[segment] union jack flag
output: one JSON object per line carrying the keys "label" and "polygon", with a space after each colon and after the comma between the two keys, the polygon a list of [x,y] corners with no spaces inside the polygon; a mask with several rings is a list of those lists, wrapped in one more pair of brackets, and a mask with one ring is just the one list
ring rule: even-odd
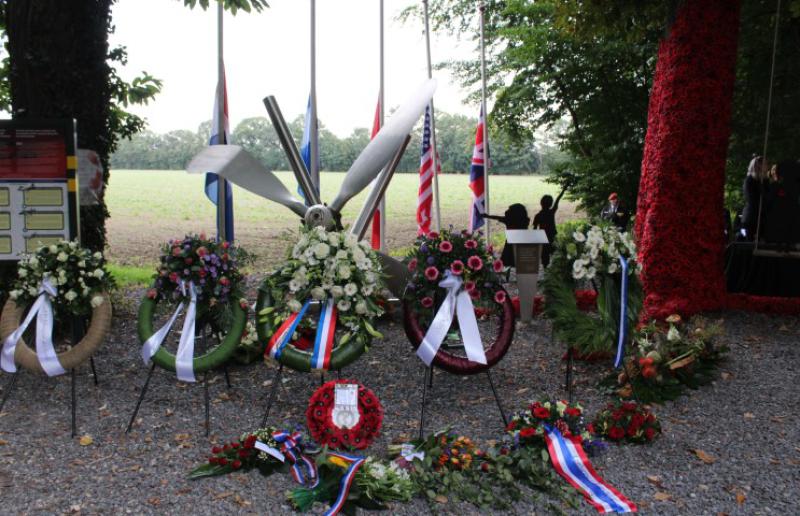
{"label": "union jack flag", "polygon": [[482,108],[476,131],[475,143],[473,153],[470,171],[470,179],[469,186],[472,191],[472,204],[470,214],[469,231],[475,231],[484,225],[485,203],[485,151],[484,140],[485,120]]}
{"label": "union jack flag", "polygon": [[[423,136],[421,144],[421,160],[419,173],[420,177],[420,184],[418,192],[418,199],[416,216],[418,225],[418,235],[427,235],[431,230],[432,187],[433,177],[433,156],[431,142],[431,114],[430,105],[426,108],[423,129]],[[440,168],[439,160],[437,158],[437,173]]]}
{"label": "union jack flag", "polygon": [[[228,112],[228,102],[225,76],[223,71],[222,79],[217,85],[211,128],[211,133],[209,141],[209,145],[230,144],[230,134]],[[234,227],[233,208],[232,185],[228,183],[225,188],[225,204],[224,219],[226,240],[230,242],[234,240]],[[205,179],[205,192],[210,201],[216,205],[218,201],[219,175],[212,173],[207,173]],[[220,96],[223,100],[223,133],[219,134],[220,123],[219,118],[219,106]],[[218,236],[222,234],[222,214],[217,206],[217,221]]]}

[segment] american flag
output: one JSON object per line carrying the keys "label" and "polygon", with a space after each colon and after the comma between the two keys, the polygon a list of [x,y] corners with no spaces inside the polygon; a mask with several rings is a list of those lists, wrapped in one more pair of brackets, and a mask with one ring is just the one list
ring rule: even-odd
{"label": "american flag", "polygon": [[483,110],[481,110],[480,116],[476,131],[475,143],[473,153],[470,171],[470,181],[469,186],[473,193],[471,206],[469,227],[470,231],[475,231],[484,225],[485,203],[485,185],[484,181],[485,173],[485,155],[484,140],[485,120]]}
{"label": "american flag", "polygon": [[[385,197],[383,197],[374,213],[372,222],[371,245],[373,249],[378,250],[382,249],[383,245],[382,224],[382,215],[385,208]],[[381,108],[380,97],[376,109],[371,135],[371,139],[375,137],[380,130],[381,126]]]}
{"label": "american flag", "polygon": [[[421,145],[420,184],[418,194],[417,212],[418,234],[423,235],[427,235],[431,230],[432,187],[433,175],[433,156],[431,144],[431,115],[430,106],[426,107],[423,129],[423,136]],[[441,169],[437,158],[437,171]]]}
{"label": "american flag", "polygon": [[[224,72],[223,73],[222,82],[217,84],[209,145],[230,144],[230,134],[228,112],[227,90]],[[233,205],[232,190],[231,185],[227,184],[225,190],[225,233],[227,241],[233,241],[234,237]],[[205,192],[207,197],[216,205],[218,201],[218,197],[219,175],[212,173],[207,173],[205,180]],[[219,135],[219,102],[221,96],[223,100],[223,134]],[[222,235],[221,219],[219,209],[217,207],[217,221],[218,235]],[[222,95],[220,95],[220,89],[222,89]]]}

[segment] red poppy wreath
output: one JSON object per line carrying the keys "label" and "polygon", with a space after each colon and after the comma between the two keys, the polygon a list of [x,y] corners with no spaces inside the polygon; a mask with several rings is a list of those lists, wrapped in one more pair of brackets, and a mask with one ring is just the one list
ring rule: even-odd
{"label": "red poppy wreath", "polygon": [[352,380],[334,380],[324,384],[314,392],[310,399],[306,414],[307,424],[310,434],[316,442],[332,449],[363,449],[369,446],[379,434],[383,418],[383,408],[378,398],[371,390]]}

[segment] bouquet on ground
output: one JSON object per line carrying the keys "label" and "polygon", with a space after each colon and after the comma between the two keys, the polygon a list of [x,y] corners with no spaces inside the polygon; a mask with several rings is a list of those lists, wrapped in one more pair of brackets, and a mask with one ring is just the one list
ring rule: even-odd
{"label": "bouquet on ground", "polygon": [[[373,328],[372,321],[384,313],[380,301],[386,295],[382,279],[382,268],[377,254],[366,241],[359,242],[355,236],[345,232],[327,231],[321,225],[313,228],[301,227],[299,240],[292,246],[283,265],[269,276],[261,288],[269,290],[273,305],[260,310],[258,314],[259,323],[267,324],[270,335],[291,315],[300,312],[305,302],[333,300],[338,313],[338,324],[346,333],[338,338],[337,345],[341,345],[352,339],[368,342],[373,338],[383,337]],[[291,340],[297,343],[316,323],[307,316],[300,323]]]}
{"label": "bouquet on ground", "polygon": [[111,290],[114,286],[113,278],[109,275],[103,254],[80,247],[78,243],[73,241],[62,241],[56,244],[40,247],[36,252],[21,259],[18,265],[17,277],[9,293],[9,298],[22,306],[32,304],[40,294],[44,282],[48,282],[56,294],[52,297],[56,320],[65,321],[71,316],[88,316],[92,310],[105,302],[103,294]]}
{"label": "bouquet on ground", "polygon": [[246,311],[248,303],[244,299],[244,278],[239,267],[251,257],[242,249],[227,242],[219,242],[201,235],[188,235],[184,238],[171,240],[163,247],[160,262],[153,286],[146,294],[151,299],[161,299],[177,302],[190,300],[190,283],[195,290],[198,304],[198,316],[207,315],[221,329],[227,328],[231,315],[230,303],[240,303]]}
{"label": "bouquet on ground", "polygon": [[608,404],[606,408],[597,414],[594,420],[589,426],[589,430],[596,435],[615,442],[628,442],[640,444],[652,442],[661,432],[661,425],[657,418],[646,406],[630,401],[617,401]]}
{"label": "bouquet on ground", "polygon": [[555,401],[546,400],[532,402],[528,410],[515,414],[505,429],[512,437],[515,443],[524,446],[532,446],[546,449],[544,438],[546,426],[557,428],[565,438],[576,437],[583,441],[591,441],[591,433],[584,427],[583,409],[579,403],[570,404],[564,401]]}
{"label": "bouquet on ground", "polygon": [[604,381],[604,385],[612,387],[623,397],[637,396],[641,402],[657,402],[678,398],[686,387],[694,389],[711,381],[716,367],[723,358],[726,348],[714,345],[714,338],[721,333],[719,323],[710,323],[702,317],[696,317],[688,324],[683,321],[679,315],[675,314],[668,317],[664,323],[653,321],[638,328],[633,337],[633,343],[629,348],[631,353],[625,362],[625,366],[622,372]]}
{"label": "bouquet on ground", "polygon": [[438,285],[448,274],[460,278],[477,311],[483,315],[487,314],[505,301],[507,293],[501,287],[498,273],[502,272],[504,266],[500,258],[496,257],[491,246],[486,246],[480,233],[458,232],[445,230],[440,233],[433,232],[418,237],[413,246],[413,250],[407,257],[407,266],[412,276],[406,292],[406,299],[411,302],[414,310],[424,318],[432,319],[438,306],[444,298],[444,290]]}
{"label": "bouquet on ground", "polygon": [[277,451],[281,445],[272,437],[276,432],[275,427],[267,427],[248,433],[243,434],[239,439],[223,445],[217,445],[213,447],[207,463],[193,469],[188,476],[191,480],[227,474],[236,471],[246,471],[257,468],[260,473],[266,476],[284,468],[285,462],[279,459],[279,455],[261,450],[264,446]]}

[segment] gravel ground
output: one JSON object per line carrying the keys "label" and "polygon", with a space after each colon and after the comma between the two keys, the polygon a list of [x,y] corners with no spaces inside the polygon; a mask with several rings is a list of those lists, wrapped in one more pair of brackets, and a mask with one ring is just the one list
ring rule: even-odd
{"label": "gravel ground", "polygon": [[[78,370],[78,436],[90,435],[94,443],[84,447],[69,436],[70,376],[48,379],[23,372],[0,420],[0,483],[3,513],[38,514],[69,513],[147,513],[152,514],[289,513],[283,492],[293,487],[289,475],[274,475],[265,480],[256,471],[191,482],[185,476],[194,465],[204,462],[211,445],[252,429],[260,422],[273,371],[261,364],[231,369],[232,388],[227,388],[221,373],[210,378],[212,435],[206,439],[203,427],[203,386],[178,383],[172,375],[157,369],[133,432],[123,433],[148,369],[141,364],[133,311],[124,308],[117,315],[112,334],[95,358],[101,383],[94,387],[88,365]],[[797,396],[800,322],[795,318],[742,313],[721,313],[731,353],[714,384],[655,409],[663,423],[664,435],[650,446],[615,446],[593,462],[603,477],[638,504],[643,514],[797,514],[800,508],[795,499],[800,493],[800,403]],[[387,336],[343,374],[357,379],[375,391],[386,407],[383,435],[372,451],[380,454],[391,440],[416,435],[423,369],[408,345],[399,322],[384,321],[379,328]],[[541,319],[518,330],[511,351],[492,373],[507,411],[523,408],[529,399],[541,396],[563,397],[563,348],[551,342],[549,324]],[[436,373],[427,430],[447,426],[482,441],[501,435],[502,423],[485,375],[458,377]],[[288,427],[302,421],[306,401],[319,382],[319,376],[287,373],[269,423]],[[593,387],[608,368],[608,364],[578,364],[576,396],[592,415],[608,401]],[[392,514],[430,513],[424,500],[392,507]],[[441,512],[469,514],[478,512],[472,506],[440,505]],[[522,502],[513,513],[543,513],[545,509]],[[703,450],[715,460],[710,465],[699,460],[692,450]],[[583,504],[581,514],[595,514],[588,504]],[[5,389],[8,375],[0,381]]]}

